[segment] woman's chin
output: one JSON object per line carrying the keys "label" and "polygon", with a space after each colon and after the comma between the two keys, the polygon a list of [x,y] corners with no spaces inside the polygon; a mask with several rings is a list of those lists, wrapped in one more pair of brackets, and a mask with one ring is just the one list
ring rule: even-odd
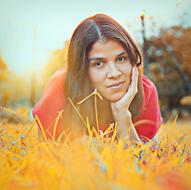
{"label": "woman's chin", "polygon": [[113,93],[115,94],[107,95],[108,96],[104,98],[111,102],[115,102],[120,100],[124,95],[124,93]]}

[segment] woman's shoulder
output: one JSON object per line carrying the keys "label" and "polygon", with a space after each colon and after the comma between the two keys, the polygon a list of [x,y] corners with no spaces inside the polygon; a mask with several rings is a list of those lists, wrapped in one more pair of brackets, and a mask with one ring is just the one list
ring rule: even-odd
{"label": "woman's shoulder", "polygon": [[147,77],[148,76],[142,75],[142,77],[143,87],[151,89],[155,88],[155,85],[152,80]]}
{"label": "woman's shoulder", "polygon": [[144,75],[142,75],[142,80],[144,96],[144,102],[143,106],[139,115],[134,122],[134,125],[136,128],[138,135],[142,138],[144,142],[147,141],[149,140],[147,139],[152,139],[157,133],[162,123],[162,119],[161,115],[160,110],[158,99],[158,95],[157,90],[154,83],[153,83],[151,79],[150,79]]}
{"label": "woman's shoulder", "polygon": [[[57,70],[48,80],[45,86],[41,97],[32,110],[33,110],[32,112],[40,113],[42,109],[43,111],[46,110],[46,109],[51,107],[51,109],[56,107],[61,108],[65,101],[64,88],[65,73],[65,69],[61,68],[62,69]],[[54,100],[54,101],[51,100],[55,99]]]}
{"label": "woman's shoulder", "polygon": [[[35,116],[38,116],[40,122],[44,128],[45,132],[48,137],[51,137],[52,132],[55,120],[56,119],[58,115],[57,114],[64,109],[66,102],[66,98],[64,94],[64,89],[65,69],[61,68],[52,75],[49,79],[44,89],[44,91],[40,99],[32,109],[32,113],[35,119]],[[38,126],[41,126],[38,124],[37,122]]]}
{"label": "woman's shoulder", "polygon": [[48,88],[53,87],[57,87],[61,85],[63,85],[66,75],[66,69],[64,68],[60,68],[60,69],[54,72],[48,80],[45,87],[45,92]]}

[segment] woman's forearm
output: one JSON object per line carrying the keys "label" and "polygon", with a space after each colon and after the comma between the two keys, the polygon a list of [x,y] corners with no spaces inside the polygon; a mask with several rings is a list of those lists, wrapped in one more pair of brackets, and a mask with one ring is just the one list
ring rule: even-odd
{"label": "woman's forearm", "polygon": [[121,138],[126,142],[134,143],[134,142],[138,143],[142,143],[140,139],[132,122],[131,115],[129,115],[125,117],[120,118],[122,119],[117,120],[118,126],[119,128],[118,129],[117,136]]}

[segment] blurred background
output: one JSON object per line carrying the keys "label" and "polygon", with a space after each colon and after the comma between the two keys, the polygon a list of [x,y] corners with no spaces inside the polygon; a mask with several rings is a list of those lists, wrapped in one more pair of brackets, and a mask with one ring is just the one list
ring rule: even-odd
{"label": "blurred background", "polygon": [[10,0],[4,1],[0,0],[0,103],[1,107],[0,112],[0,120],[7,117],[11,120],[7,112],[3,111],[3,108],[9,108],[32,119],[31,113],[31,109],[38,101],[42,94],[45,85],[49,77],[57,70],[65,65],[67,61],[67,51],[70,38],[74,30],[81,21],[86,18],[97,13],[102,13],[107,14],[119,22],[132,36],[141,49],[144,57],[144,74],[150,78],[155,84],[158,90],[161,110],[164,121],[170,120],[178,114],[179,119],[186,121],[191,121],[191,20],[191,0],[142,0],[138,1],[128,0],[52,0],[35,0],[31,1],[17,0]]}

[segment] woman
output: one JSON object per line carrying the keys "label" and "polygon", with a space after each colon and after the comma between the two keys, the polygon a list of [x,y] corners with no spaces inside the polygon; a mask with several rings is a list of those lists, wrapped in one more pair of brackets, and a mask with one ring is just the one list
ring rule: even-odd
{"label": "woman", "polygon": [[[55,121],[57,126],[56,137],[58,137],[64,130],[66,134],[72,134],[72,139],[87,133],[84,123],[87,117],[89,118],[90,126],[98,126],[99,130],[103,132],[108,128],[109,124],[117,122],[118,126],[117,137],[130,142],[145,142],[156,137],[159,128],[162,122],[158,101],[158,97],[156,89],[153,83],[141,73],[141,68],[143,63],[140,51],[126,30],[122,26],[109,16],[102,14],[97,14],[82,21],[75,30],[71,38],[68,51],[67,70],[62,69],[58,71],[50,78],[41,100],[37,104],[32,111],[34,117],[39,118],[37,123],[40,128],[40,122],[44,129],[46,137],[51,139],[54,135]],[[96,90],[101,95],[102,99],[97,98],[97,112],[95,113],[94,109],[95,98],[92,96],[81,102],[79,102]],[[57,118],[58,113],[63,116]]]}

